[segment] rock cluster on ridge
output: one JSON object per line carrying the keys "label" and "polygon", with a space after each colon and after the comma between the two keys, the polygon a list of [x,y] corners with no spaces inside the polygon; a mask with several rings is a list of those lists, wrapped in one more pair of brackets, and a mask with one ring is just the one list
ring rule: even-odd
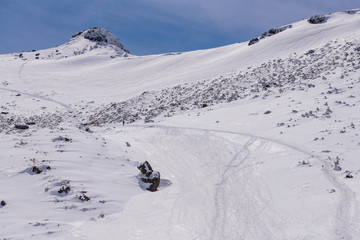
{"label": "rock cluster on ridge", "polygon": [[97,27],[92,27],[85,30],[81,31],[71,37],[74,38],[81,36],[84,38],[98,43],[104,45],[109,44],[107,45],[112,45],[116,46],[120,48],[127,53],[131,52],[125,48],[123,44],[120,43],[118,38],[117,38],[113,35],[107,30],[103,28]]}

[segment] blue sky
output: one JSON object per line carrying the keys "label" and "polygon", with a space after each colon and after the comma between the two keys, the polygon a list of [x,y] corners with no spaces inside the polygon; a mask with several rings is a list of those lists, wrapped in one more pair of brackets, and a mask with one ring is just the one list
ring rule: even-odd
{"label": "blue sky", "polygon": [[0,54],[48,48],[63,44],[74,34],[89,27],[97,26],[106,28],[122,42],[128,50],[134,54],[139,55],[181,51],[187,51],[210,48],[248,40],[258,36],[270,28],[288,24],[314,15],[341,11],[360,7],[358,0],[276,0],[269,1],[261,0],[63,0],[59,1],[45,0],[0,0]]}

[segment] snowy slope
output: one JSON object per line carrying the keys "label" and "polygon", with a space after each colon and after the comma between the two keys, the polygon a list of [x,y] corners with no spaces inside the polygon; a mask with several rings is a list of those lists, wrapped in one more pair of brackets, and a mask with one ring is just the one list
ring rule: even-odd
{"label": "snowy slope", "polygon": [[[340,36],[346,37],[357,36],[359,32],[359,14],[338,13],[331,16],[325,24],[310,24],[305,20],[295,23],[292,28],[281,33],[265,39],[249,47],[247,43],[240,43],[213,49],[182,53],[170,53],[158,55],[121,57],[110,60],[108,59],[115,54],[110,51],[107,55],[102,50],[92,51],[87,54],[65,58],[56,61],[28,58],[29,61],[13,61],[14,55],[9,55],[1,58],[2,66],[9,69],[9,73],[2,75],[4,79],[11,78],[13,87],[15,88],[35,91],[40,86],[45,86],[52,89],[57,89],[64,85],[68,86],[66,93],[57,93],[53,98],[59,100],[72,102],[73,98],[78,101],[92,101],[101,102],[108,97],[116,101],[123,100],[137,95],[149,89],[160,89],[167,86],[173,86],[181,83],[197,81],[207,79],[256,66],[271,59],[287,57],[292,53],[302,54],[310,49],[319,47],[331,40],[335,41]],[[59,52],[67,52],[63,55],[72,54],[73,47],[68,51],[68,43],[58,47]],[[75,48],[79,51],[83,48],[75,41]],[[80,45],[85,43],[79,40]]]}
{"label": "snowy slope", "polygon": [[[26,53],[0,55],[0,91],[2,95],[0,121],[1,140],[0,197],[7,204],[0,207],[0,239],[264,239],[357,239],[360,233],[359,197],[360,193],[359,133],[360,125],[360,11],[354,10],[325,16],[325,23],[312,24],[305,20],[295,23],[274,35],[265,33],[256,44],[240,43],[218,48],[191,52],[141,56],[132,56],[117,39],[104,29],[92,28],[78,33],[66,43],[55,48]],[[158,192],[148,192],[140,188],[136,177],[139,172],[136,166],[147,159],[162,175]],[[29,129],[23,130],[15,129],[13,125],[28,123]]]}

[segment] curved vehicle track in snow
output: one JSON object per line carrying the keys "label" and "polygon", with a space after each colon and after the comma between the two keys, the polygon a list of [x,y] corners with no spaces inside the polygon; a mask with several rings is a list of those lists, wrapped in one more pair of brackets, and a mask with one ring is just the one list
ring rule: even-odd
{"label": "curved vehicle track in snow", "polygon": [[42,96],[37,94],[33,94],[17,90],[13,89],[6,88],[0,87],[0,89],[6,91],[15,93],[30,97],[49,102],[54,103],[66,109],[66,110],[75,111],[72,107],[64,103],[51,99],[47,97]]}
{"label": "curved vehicle track in snow", "polygon": [[[173,182],[170,187],[160,187],[160,191],[155,193],[145,192],[130,199],[122,212],[112,215],[100,222],[87,223],[74,229],[70,236],[76,239],[96,239],[98,228],[102,231],[101,236],[107,239],[115,239],[120,234],[125,239],[171,239],[175,240],[192,239],[302,239],[355,239],[357,222],[357,205],[355,194],[339,181],[332,172],[330,163],[320,157],[299,148],[280,141],[246,133],[200,128],[175,127],[159,125],[129,125],[116,132],[100,134],[107,141],[119,141],[120,145],[124,138],[132,144],[130,159],[140,161],[149,160],[154,168],[160,171],[162,178]],[[313,166],[301,166],[298,161],[311,159]],[[328,193],[330,188],[336,188],[336,193]]]}
{"label": "curved vehicle track in snow", "polygon": [[19,79],[25,84],[28,85],[31,83],[27,81],[22,77],[23,68],[24,70],[25,65],[26,65],[31,61],[25,61],[25,63],[23,63],[20,67],[18,71],[18,75]]}
{"label": "curved vehicle track in snow", "polygon": [[[328,160],[298,147],[277,140],[245,133],[212,129],[200,128],[174,127],[159,125],[152,125],[151,127],[166,129],[175,129],[187,131],[197,131],[204,132],[208,134],[216,133],[225,134],[229,134],[247,137],[249,139],[235,154],[222,171],[220,180],[217,184],[214,198],[215,208],[214,216],[211,222],[211,229],[209,239],[217,239],[231,237],[227,236],[227,232],[237,232],[246,231],[246,228],[239,231],[236,225],[232,226],[228,220],[235,216],[231,216],[230,210],[228,202],[232,192],[224,187],[226,184],[231,185],[235,180],[234,176],[242,169],[246,168],[250,169],[254,166],[246,162],[251,154],[255,151],[266,148],[268,144],[279,144],[297,152],[301,153],[310,158],[317,160],[323,164],[321,170],[326,179],[330,182],[339,194],[339,199],[336,210],[336,216],[333,227],[334,239],[353,239],[352,233],[355,233],[357,226],[357,215],[359,212],[359,207],[356,198],[356,194],[343,183],[339,181],[333,172],[331,164]],[[255,181],[252,177],[249,170],[242,179],[236,179],[242,183],[246,182],[254,187],[260,187],[255,184],[264,184]],[[257,192],[259,202],[255,203],[249,208],[253,209],[261,207],[260,204],[266,205],[267,199],[263,198],[265,194]],[[271,236],[271,230],[264,228],[262,233],[257,233],[259,237]],[[261,141],[259,145],[252,151],[248,149],[257,141]],[[234,144],[224,138],[230,146]],[[273,227],[277,227],[274,221]],[[252,182],[248,181],[251,177]],[[272,208],[269,204],[266,206]],[[240,147],[235,144],[235,147]]]}

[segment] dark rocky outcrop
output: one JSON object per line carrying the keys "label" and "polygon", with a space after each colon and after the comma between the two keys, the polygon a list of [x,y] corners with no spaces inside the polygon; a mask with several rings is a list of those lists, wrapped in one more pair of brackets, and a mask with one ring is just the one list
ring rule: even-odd
{"label": "dark rocky outcrop", "polygon": [[33,169],[31,171],[37,174],[39,174],[43,171],[41,169],[35,166],[31,168]]}
{"label": "dark rocky outcrop", "polygon": [[90,199],[88,196],[83,193],[83,194],[79,196],[79,200],[84,201],[89,201]]}
{"label": "dark rocky outcrop", "polygon": [[140,164],[137,168],[141,171],[142,174],[146,175],[151,173],[152,172],[153,172],[151,165],[146,161],[145,162]]}
{"label": "dark rocky outcrop", "polygon": [[71,138],[59,136],[59,137],[53,139],[52,141],[55,142],[59,141],[66,142],[72,142],[72,139]]}
{"label": "dark rocky outcrop", "polygon": [[71,190],[70,186],[65,185],[61,187],[58,191],[59,194],[65,193],[66,194],[70,192]]}
{"label": "dark rocky outcrop", "polygon": [[141,171],[141,173],[138,179],[141,187],[153,192],[153,191],[157,191],[157,189],[160,183],[160,174],[158,171],[154,171],[151,166],[146,160],[145,162],[140,164],[137,168]]}
{"label": "dark rocky outcrop", "polygon": [[49,170],[51,170],[51,167],[47,165],[36,165],[38,166],[33,166],[28,168],[21,172],[24,173],[29,173],[27,174],[33,175],[40,174]]}
{"label": "dark rocky outcrop", "polygon": [[123,44],[120,43],[118,38],[117,38],[113,35],[107,30],[103,28],[97,27],[95,26],[79,32],[71,37],[75,38],[80,36],[91,41],[96,42],[101,45],[113,45],[119,48],[125,52],[126,53],[130,53],[130,51],[125,48]]}
{"label": "dark rocky outcrop", "polygon": [[250,46],[254,44],[259,42],[260,40],[274,35],[284,31],[290,28],[292,28],[292,25],[287,25],[285,26],[276,28],[272,28],[269,30],[263,33],[260,37],[251,39],[248,44]]}
{"label": "dark rocky outcrop", "polygon": [[352,178],[354,177],[350,174],[352,173],[346,173],[348,174],[344,177],[347,178]]}
{"label": "dark rocky outcrop", "polygon": [[258,38],[253,38],[255,39],[251,39],[248,44],[250,46],[260,41],[259,40]]}
{"label": "dark rocky outcrop", "polygon": [[316,15],[309,18],[311,19],[308,19],[308,22],[312,24],[316,24],[325,23],[327,19],[324,15]]}
{"label": "dark rocky outcrop", "polygon": [[260,37],[260,39],[264,39],[264,38],[272,36],[284,31],[290,28],[292,28],[292,25],[287,25],[285,26],[276,28],[272,28],[266,32],[263,33]]}

